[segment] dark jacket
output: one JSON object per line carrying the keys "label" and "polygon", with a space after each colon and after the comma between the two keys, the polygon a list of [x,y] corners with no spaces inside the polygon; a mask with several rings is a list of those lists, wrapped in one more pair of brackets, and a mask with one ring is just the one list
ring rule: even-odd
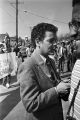
{"label": "dark jacket", "polygon": [[[31,57],[27,59],[26,60],[20,67],[18,73],[18,79],[20,82],[20,92],[21,98],[26,110],[26,120],[63,120],[63,112],[62,107],[61,100],[58,95],[55,89],[55,85],[53,84],[54,82],[47,76],[43,70],[43,61],[39,54],[38,55],[37,51],[34,51]],[[56,69],[53,61],[54,68],[56,75],[57,79],[59,79],[59,77],[56,71]]]}

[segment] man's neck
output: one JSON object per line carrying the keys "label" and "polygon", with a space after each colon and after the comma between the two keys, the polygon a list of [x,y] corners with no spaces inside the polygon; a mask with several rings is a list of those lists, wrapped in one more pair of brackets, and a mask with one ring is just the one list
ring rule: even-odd
{"label": "man's neck", "polygon": [[37,50],[39,55],[44,56],[42,57],[47,58],[48,56],[49,55],[44,55],[37,46],[36,50]]}

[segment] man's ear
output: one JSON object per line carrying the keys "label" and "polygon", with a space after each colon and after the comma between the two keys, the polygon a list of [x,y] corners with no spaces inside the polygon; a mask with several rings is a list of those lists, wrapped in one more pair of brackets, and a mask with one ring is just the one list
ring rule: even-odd
{"label": "man's ear", "polygon": [[35,42],[37,47],[40,47],[40,43],[39,39],[36,39]]}

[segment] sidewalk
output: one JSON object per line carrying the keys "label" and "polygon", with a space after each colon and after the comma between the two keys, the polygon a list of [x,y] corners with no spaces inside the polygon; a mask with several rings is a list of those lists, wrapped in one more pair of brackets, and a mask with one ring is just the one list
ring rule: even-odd
{"label": "sidewalk", "polygon": [[[10,114],[11,110],[13,112],[14,111],[15,112],[16,115],[16,112],[14,110],[14,108],[19,102],[20,101],[19,86],[8,88],[2,85],[2,83],[0,80],[0,120],[4,120],[5,117],[8,117],[8,119],[9,120],[10,120],[12,119],[7,116],[9,115],[7,114]],[[12,76],[11,79],[11,85],[17,81],[16,76]],[[14,119],[13,118],[14,114],[13,116],[11,116],[13,120],[15,120],[18,118]],[[18,115],[20,116],[19,113]]]}
{"label": "sidewalk", "polygon": [[[6,96],[5,97],[3,96],[1,95],[3,94],[5,94],[14,90],[17,88],[18,88],[18,86],[7,88],[7,87],[2,85],[2,81],[0,81],[0,96],[1,96],[3,97],[1,97],[0,98],[0,103],[3,99],[4,101],[4,99]],[[11,85],[12,86],[15,82],[16,84],[17,78],[16,80],[16,76],[11,76],[10,86]]]}

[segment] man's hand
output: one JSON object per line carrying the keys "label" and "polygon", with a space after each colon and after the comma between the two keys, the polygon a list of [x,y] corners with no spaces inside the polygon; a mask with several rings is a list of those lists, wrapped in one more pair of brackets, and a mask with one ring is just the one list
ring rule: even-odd
{"label": "man's hand", "polygon": [[70,88],[70,83],[69,82],[65,82],[63,81],[59,83],[56,88],[59,95],[60,94],[67,94],[69,92]]}
{"label": "man's hand", "polygon": [[62,80],[63,82],[67,83],[71,83],[71,79],[66,79]]}

